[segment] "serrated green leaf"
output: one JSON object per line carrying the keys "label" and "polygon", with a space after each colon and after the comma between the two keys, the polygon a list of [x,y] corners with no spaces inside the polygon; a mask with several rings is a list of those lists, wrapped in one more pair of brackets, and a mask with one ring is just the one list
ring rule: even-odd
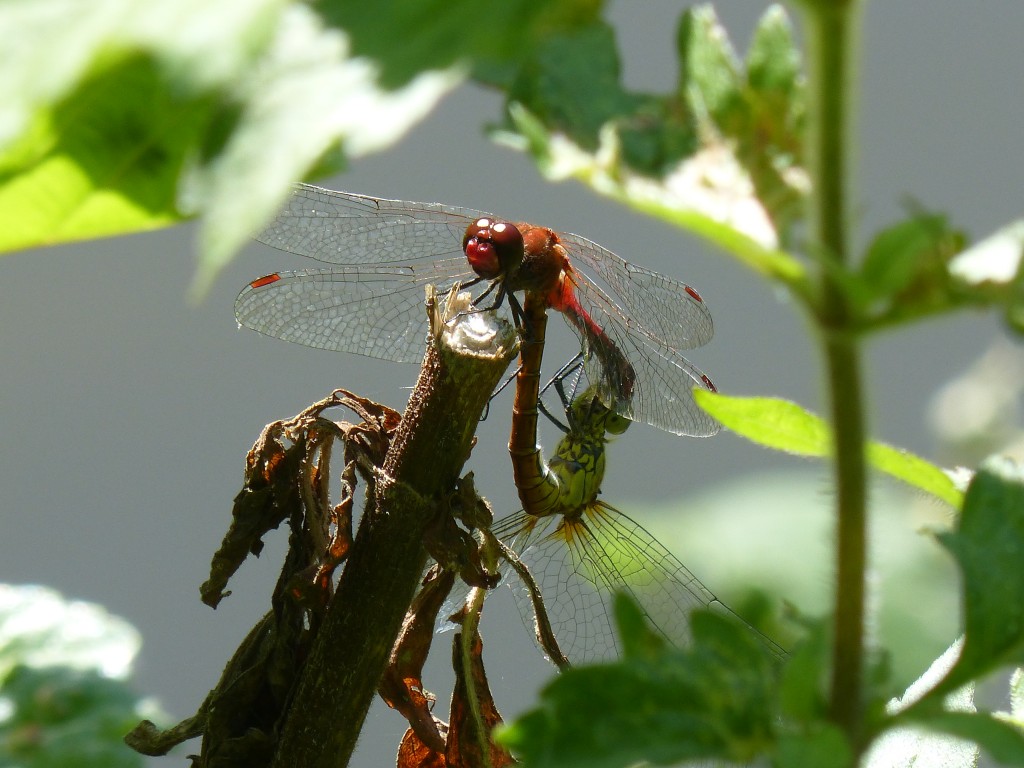
{"label": "serrated green leaf", "polygon": [[985,461],[968,488],[956,531],[938,534],[938,539],[957,560],[963,575],[965,636],[963,648],[956,665],[933,691],[932,696],[942,695],[1004,665],[1024,663],[1024,571],[1021,567],[1021,554],[1024,550],[1024,472],[1009,459],[998,457]]}
{"label": "serrated green leaf", "polygon": [[712,757],[745,762],[769,746],[773,725],[769,693],[772,683],[771,663],[747,629],[711,612],[697,611],[692,614],[693,645],[689,650],[645,648],[641,655],[617,663],[569,669],[543,690],[541,707],[524,715],[500,733],[499,739],[533,767],[621,766],[644,760],[657,764]]}
{"label": "serrated green leaf", "polygon": [[[723,425],[748,440],[772,449],[809,457],[825,457],[831,454],[831,429],[823,419],[792,402],[774,398],[748,398],[731,396],[695,389],[695,397],[699,405]],[[955,507],[959,506],[962,496],[947,473],[924,459],[904,450],[871,440],[866,449],[867,460],[878,470],[936,497]]]}

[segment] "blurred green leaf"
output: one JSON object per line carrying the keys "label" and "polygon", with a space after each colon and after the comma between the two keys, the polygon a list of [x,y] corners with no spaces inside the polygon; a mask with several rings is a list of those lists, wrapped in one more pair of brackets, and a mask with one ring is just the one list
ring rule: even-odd
{"label": "blurred green leaf", "polygon": [[502,82],[509,84],[509,123],[495,133],[496,140],[532,154],[543,173],[552,179],[576,178],[605,195],[697,233],[739,257],[744,264],[785,283],[802,295],[809,293],[802,264],[777,247],[800,214],[807,189],[806,175],[799,164],[805,113],[799,55],[787,17],[780,7],[771,7],[760,22],[744,70],[711,6],[700,4],[683,12],[677,34],[680,80],[674,92],[655,94],[629,92],[621,83],[619,62],[611,32],[602,24],[564,34],[528,57],[517,72],[502,71]]}
{"label": "blurred green leaf", "polygon": [[797,646],[784,667],[779,688],[779,707],[786,717],[802,723],[811,723],[824,721],[827,711],[827,704],[824,693],[827,674],[828,653],[826,620],[821,619],[814,621],[805,621],[809,631],[802,642]]}
{"label": "blurred green leaf", "polygon": [[530,58],[514,73],[506,73],[510,80],[499,84],[505,88],[509,102],[525,105],[546,128],[563,132],[579,145],[590,151],[598,149],[600,129],[609,121],[640,107],[643,99],[622,89],[620,82],[621,68],[612,28],[604,21],[595,21],[585,26],[566,31],[540,42]]}
{"label": "blurred green leaf", "polygon": [[[724,426],[753,442],[773,449],[804,456],[825,457],[831,454],[831,429],[825,421],[794,403],[776,398],[754,398],[736,397],[695,389],[697,403]],[[909,452],[872,440],[867,447],[867,460],[877,469],[938,498],[955,507],[959,507],[962,496],[951,479],[944,471],[927,461]]]}
{"label": "blurred green leaf", "polygon": [[648,625],[643,608],[638,601],[619,592],[615,597],[613,607],[616,625],[621,637],[624,657],[633,658],[652,657],[666,650],[666,641],[663,635],[655,631],[653,627]]}
{"label": "blurred green leaf", "polygon": [[484,9],[474,0],[387,0],[375,3],[352,3],[333,0],[322,3],[325,18],[351,36],[354,55],[370,57],[380,69],[382,84],[388,88],[404,85],[416,75],[426,70],[439,70],[462,64],[490,70],[529,56],[535,44],[568,29],[587,24],[596,18],[604,4],[597,0],[519,0],[489,5]]}
{"label": "blurred green leaf", "polygon": [[847,768],[852,763],[852,752],[840,729],[822,722],[818,728],[801,734],[787,734],[780,738],[777,757],[773,764],[782,768]]}
{"label": "blurred green leaf", "polygon": [[943,243],[950,231],[945,216],[934,214],[920,214],[886,228],[877,233],[867,249],[861,267],[862,277],[876,292],[887,295],[893,295],[906,289],[918,271],[920,263],[927,255],[943,250]]}
{"label": "blurred green leaf", "polygon": [[131,768],[144,765],[144,758],[124,744],[123,737],[139,720],[138,698],[124,682],[107,678],[94,671],[55,666],[43,668],[17,667],[0,688],[0,693],[14,704],[14,715],[0,724],[0,763],[35,768],[70,766],[77,768]]}
{"label": "blurred green leaf", "polygon": [[376,82],[376,73],[363,61],[351,58],[343,35],[323,27],[321,21],[302,4],[287,8],[277,27],[277,34],[257,67],[238,84],[245,103],[235,127],[220,152],[196,164],[183,182],[182,203],[187,210],[202,213],[204,220],[200,235],[201,261],[193,292],[202,293],[232,256],[269,220],[290,192],[290,184],[323,162],[325,153],[340,142],[345,157],[357,157],[383,148],[395,142],[413,124],[423,118],[459,78],[455,73],[425,73],[397,91],[382,91]]}
{"label": "blurred green leaf", "polygon": [[845,283],[869,325],[884,326],[917,318],[956,306],[964,301],[963,291],[952,285],[947,266],[964,245],[966,235],[950,226],[945,215],[917,212],[907,219],[879,231],[868,247],[858,273]]}
{"label": "blurred green leaf", "polygon": [[9,250],[163,226],[179,220],[175,187],[185,162],[208,128],[216,106],[211,96],[191,96],[165,79],[152,58],[126,58],[79,84],[69,97],[51,110],[37,115],[33,130],[0,158],[0,249]]}
{"label": "blurred green leaf", "polygon": [[140,643],[137,632],[129,625],[93,604],[66,601],[55,592],[41,587],[13,587],[0,584],[0,700],[11,709],[0,720],[0,764],[38,768],[64,766],[87,768],[127,768],[143,765],[143,758],[123,744],[124,734],[145,714],[153,718],[152,705],[145,706],[125,681]]}
{"label": "blurred green leaf", "polygon": [[770,693],[773,683],[772,662],[748,629],[716,614],[699,610],[692,613],[693,646],[686,650],[672,649],[648,642],[650,630],[643,630],[637,608],[625,606],[621,594],[615,610],[625,621],[622,629],[631,636],[623,644],[631,652],[619,663],[573,668],[562,674],[543,690],[540,708],[528,712],[502,731],[499,739],[531,766],[626,766],[642,760],[657,764],[714,757],[743,762],[768,749],[773,728]]}
{"label": "blurred green leaf", "polygon": [[934,697],[947,693],[1004,665],[1024,663],[1024,571],[1021,567],[1021,554],[1024,550],[1024,472],[1008,458],[996,457],[986,461],[977,472],[966,493],[963,508],[955,531],[938,534],[938,539],[953,555],[962,570],[965,636],[962,650],[956,665],[930,695]]}
{"label": "blurred green leaf", "polygon": [[731,126],[739,121],[742,104],[740,64],[727,35],[711,5],[703,4],[691,7],[683,13],[677,33],[677,51],[679,59],[679,89],[701,128],[710,129],[716,126]]}
{"label": "blurred green leaf", "polygon": [[163,226],[200,212],[206,217],[200,232],[203,268],[194,287],[202,291],[225,262],[275,212],[293,181],[394,142],[460,79],[459,73],[437,71],[413,76],[401,90],[386,91],[378,84],[378,72],[368,61],[353,58],[346,33],[325,26],[316,6],[284,0],[101,0],[84,4],[69,0],[18,0],[0,5],[0,35],[9,42],[0,93],[0,251]]}

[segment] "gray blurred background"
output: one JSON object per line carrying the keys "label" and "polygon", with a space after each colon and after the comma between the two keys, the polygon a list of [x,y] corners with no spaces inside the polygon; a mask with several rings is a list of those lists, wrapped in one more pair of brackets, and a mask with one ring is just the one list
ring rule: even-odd
{"label": "gray blurred background", "polygon": [[[286,535],[270,535],[263,558],[245,565],[232,583],[233,593],[215,613],[199,602],[198,588],[229,520],[232,498],[241,486],[244,455],[267,421],[292,415],[339,385],[402,409],[417,368],[311,350],[235,329],[231,303],[244,283],[275,268],[302,268],[304,260],[254,244],[229,267],[200,306],[184,298],[194,269],[194,227],[187,225],[149,234],[14,254],[1,261],[0,341],[3,366],[0,581],[51,585],[70,597],[99,602],[136,625],[145,639],[135,682],[177,718],[191,713],[212,686],[233,649],[266,608]],[[1020,84],[1024,75],[1024,4],[1014,0],[967,3],[905,0],[867,4],[857,218],[861,237],[903,215],[908,197],[951,216],[976,239],[1021,214]],[[583,234],[629,259],[684,280],[700,289],[715,316],[716,339],[691,356],[726,393],[781,396],[822,411],[818,349],[794,306],[751,273],[694,239],[606,202],[575,183],[553,186],[541,180],[526,157],[495,147],[482,135],[481,124],[498,119],[500,100],[493,94],[465,86],[391,151],[358,162],[348,173],[323,184],[372,195],[464,205]],[[831,581],[828,477],[817,464],[769,453],[726,433],[708,440],[683,440],[638,424],[611,448],[604,497],[652,529],[710,588],[730,600],[729,590],[754,578],[775,595],[811,612],[824,610]],[[876,489],[874,584],[895,607],[874,628],[896,650],[898,675],[909,680],[954,637],[957,585],[942,553],[916,529],[945,515],[941,507],[887,484]],[[928,425],[929,402],[943,384],[961,373],[1003,332],[993,315],[961,314],[878,337],[866,351],[873,436],[950,463]],[[550,672],[504,595],[488,604],[483,623],[485,658],[499,707],[507,717],[527,707]],[[673,36],[680,5],[652,1],[612,5],[629,86],[665,90],[674,80]],[[494,402],[469,467],[499,514],[518,508],[506,450],[510,396]],[[377,705],[370,718],[353,765],[389,765],[405,726],[399,715]],[[720,3],[718,11],[741,52],[764,4]],[[437,713],[445,718],[450,635],[444,635],[425,683],[439,694]],[[907,582],[909,568],[923,592],[890,598],[887,585]],[[183,750],[153,765],[183,765]],[[947,416],[956,420],[957,398],[948,398]]]}

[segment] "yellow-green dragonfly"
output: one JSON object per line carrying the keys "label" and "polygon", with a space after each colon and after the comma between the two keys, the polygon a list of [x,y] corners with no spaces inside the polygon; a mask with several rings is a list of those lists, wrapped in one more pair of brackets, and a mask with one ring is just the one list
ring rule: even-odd
{"label": "yellow-green dragonfly", "polygon": [[[615,591],[625,591],[641,606],[651,624],[670,642],[683,647],[689,643],[689,613],[695,608],[709,608],[739,619],[645,528],[599,497],[606,467],[606,446],[611,436],[623,434],[631,422],[607,408],[592,385],[570,400],[563,391],[561,378],[554,381],[562,398],[568,425],[549,461],[544,461],[536,439],[536,419],[517,415],[510,444],[533,447],[513,459],[524,509],[498,522],[491,531],[512,550],[527,567],[540,590],[553,633],[563,654],[572,664],[618,657],[620,645],[613,625],[611,603]],[[515,594],[525,621],[532,625],[534,609],[527,590],[521,588]],[[786,652],[768,638],[756,633],[773,655],[781,658]],[[516,434],[520,427],[529,433],[524,436]]]}

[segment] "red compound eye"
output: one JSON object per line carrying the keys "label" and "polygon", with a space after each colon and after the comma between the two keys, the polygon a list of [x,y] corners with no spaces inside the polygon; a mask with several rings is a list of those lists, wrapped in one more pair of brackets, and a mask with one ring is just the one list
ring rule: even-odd
{"label": "red compound eye", "polygon": [[522,235],[517,227],[507,222],[494,221],[486,217],[477,220],[466,229],[463,241],[463,249],[470,264],[476,274],[485,279],[492,279],[506,274],[522,261],[524,246]]}

